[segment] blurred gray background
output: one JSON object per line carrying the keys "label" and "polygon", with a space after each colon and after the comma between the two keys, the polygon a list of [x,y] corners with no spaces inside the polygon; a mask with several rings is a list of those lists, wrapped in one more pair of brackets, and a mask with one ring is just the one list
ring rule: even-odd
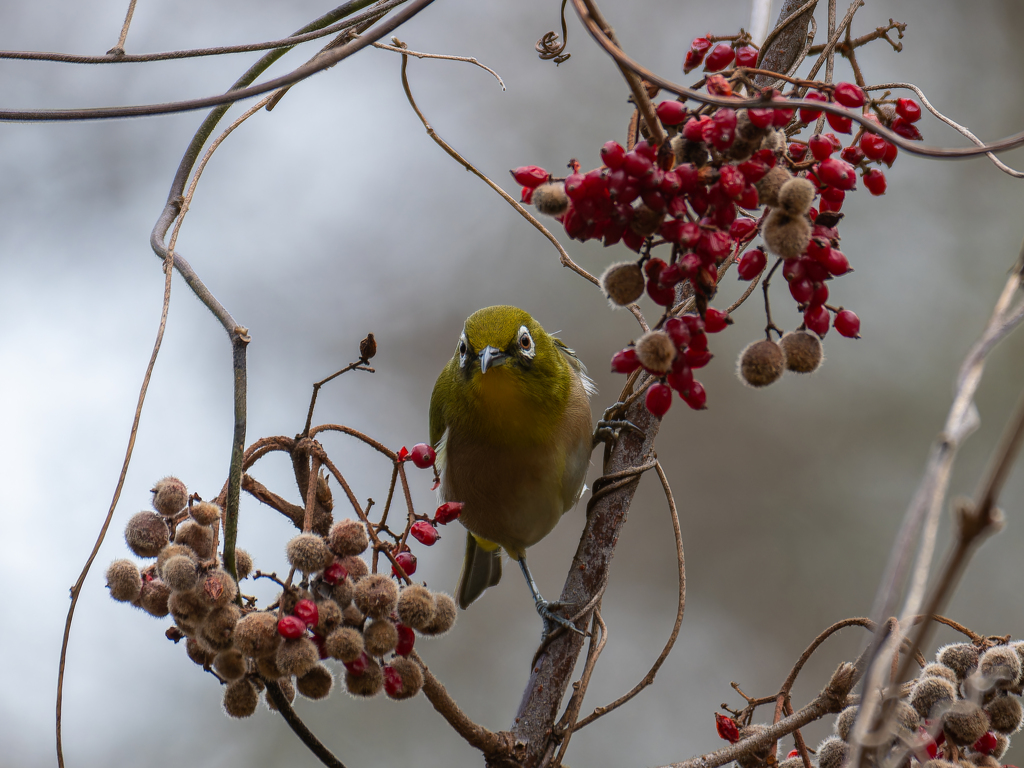
{"label": "blurred gray background", "polygon": [[[857,271],[833,283],[831,299],[861,314],[863,340],[827,336],[824,369],[807,379],[789,375],[765,392],[745,389],[734,376],[735,356],[764,326],[759,300],[743,306],[733,327],[711,340],[715,358],[701,375],[710,409],[696,414],[677,400],[661,431],[659,451],[678,499],[687,557],[688,601],[679,643],[651,689],[572,740],[569,765],[655,765],[718,748],[712,713],[723,702],[740,706],[730,680],[753,696],[774,693],[804,646],[827,624],[868,611],[895,531],[947,410],[955,370],[985,321],[1023,237],[1024,188],[983,159],[939,163],[900,154],[882,199],[860,190],[847,199],[842,248]],[[401,92],[397,54],[370,49],[291,90],[275,111],[252,118],[213,156],[177,245],[220,299],[249,330],[249,439],[301,430],[312,383],[350,361],[367,330],[378,336],[377,374],[348,374],[322,391],[316,417],[357,427],[395,448],[425,440],[429,392],[469,313],[492,303],[520,304],[579,351],[600,386],[595,412],[612,403],[623,378],[606,373],[609,356],[635,334],[631,316],[610,311],[596,290],[561,267],[549,243],[428,139]],[[52,766],[55,674],[69,593],[110,502],[159,316],[163,278],[147,239],[201,112],[131,121],[0,125],[0,461],[3,479],[0,577],[9,587],[0,640],[5,680],[0,697],[0,764]],[[318,763],[265,707],[247,721],[224,717],[219,686],[162,636],[168,624],[108,599],[102,574],[108,562],[128,555],[120,533],[129,515],[148,506],[151,483],[172,472],[207,498],[216,495],[226,477],[231,424],[230,350],[225,334],[176,277],[169,321],[121,502],[78,607],[65,677],[64,752],[72,766],[312,766]],[[603,141],[624,138],[629,109],[620,75],[571,17],[567,64],[539,61],[533,43],[558,24],[557,1],[440,0],[398,33],[413,49],[477,57],[504,77],[506,92],[482,69],[448,61],[411,61],[410,78],[421,107],[440,134],[514,195],[506,169],[528,163],[558,170],[571,156],[594,168]],[[1022,6],[1017,0],[872,0],[856,15],[855,35],[895,19],[909,24],[901,55],[876,42],[859,56],[868,82],[913,81],[941,109],[989,140],[1024,129]],[[583,711],[613,699],[641,679],[669,633],[676,599],[671,529],[656,477],[645,478],[617,552],[604,609],[611,635]],[[511,572],[442,639],[417,644],[424,658],[472,718],[494,730],[510,726],[541,627],[523,585]],[[256,58],[245,56],[113,67],[0,61],[0,104],[8,108],[98,106],[166,101],[221,92]],[[479,765],[481,761],[419,697],[411,702],[353,701],[339,687],[326,703],[298,702],[299,713],[347,765]],[[312,1],[140,2],[126,48],[141,52],[276,39],[330,8]],[[705,32],[732,33],[749,22],[749,1],[690,2],[606,0],[602,6],[627,49],[646,65],[675,79],[690,39]],[[1007,530],[981,549],[947,613],[981,633],[1023,635],[1021,480],[1018,473],[1006,489]],[[127,3],[37,0],[0,9],[0,47],[98,54],[115,44]],[[994,353],[977,400],[983,425],[963,449],[951,491],[971,493],[1022,382],[1024,342],[1018,335]],[[238,540],[265,570],[281,568],[288,527],[276,513],[246,500]],[[360,497],[383,502],[390,466],[352,440],[328,436],[324,442]],[[544,594],[557,595],[583,523],[577,509],[530,556]],[[813,696],[837,663],[857,654],[865,635],[850,628],[821,649],[796,685],[795,706]],[[435,588],[453,589],[464,542],[455,525],[432,550],[421,550],[419,577]],[[288,464],[280,455],[263,460],[252,474],[294,501]],[[575,260],[596,273],[625,250],[566,243]],[[957,134],[926,115],[921,124],[928,144],[963,145]],[[413,496],[422,511],[434,504],[427,472],[412,473]],[[790,329],[800,322],[784,288],[776,291],[776,320]],[[279,75],[316,51],[308,45],[274,67]],[[725,307],[742,288],[730,274],[716,304]],[[1024,760],[1024,739],[1004,760]],[[814,744],[831,725],[807,729]],[[1022,167],[1024,151],[1002,156]],[[836,79],[852,79],[841,61]]]}

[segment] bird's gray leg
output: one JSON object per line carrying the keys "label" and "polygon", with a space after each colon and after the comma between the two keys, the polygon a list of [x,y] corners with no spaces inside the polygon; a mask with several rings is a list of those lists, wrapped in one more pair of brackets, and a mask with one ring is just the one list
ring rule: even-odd
{"label": "bird's gray leg", "polygon": [[584,632],[579,629],[568,619],[553,612],[550,607],[558,604],[548,602],[542,597],[523,556],[518,561],[534,600],[537,612],[543,619],[544,627],[542,642],[554,631],[554,624],[585,636]]}

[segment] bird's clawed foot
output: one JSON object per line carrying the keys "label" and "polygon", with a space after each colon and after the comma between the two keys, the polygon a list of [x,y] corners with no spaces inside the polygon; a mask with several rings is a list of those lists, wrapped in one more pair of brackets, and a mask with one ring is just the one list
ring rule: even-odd
{"label": "bird's clawed foot", "polygon": [[544,626],[542,637],[542,644],[559,628],[563,628],[577,633],[585,637],[586,633],[578,628],[567,618],[557,613],[552,610],[560,608],[562,604],[558,602],[548,602],[542,598],[538,598],[535,603],[537,612],[543,620]]}
{"label": "bird's clawed foot", "polygon": [[624,408],[625,404],[621,402],[617,402],[607,409],[598,424],[594,434],[593,443],[596,447],[599,442],[614,443],[619,439],[623,430],[631,430],[643,435],[643,431],[631,422],[625,419],[617,418]]}

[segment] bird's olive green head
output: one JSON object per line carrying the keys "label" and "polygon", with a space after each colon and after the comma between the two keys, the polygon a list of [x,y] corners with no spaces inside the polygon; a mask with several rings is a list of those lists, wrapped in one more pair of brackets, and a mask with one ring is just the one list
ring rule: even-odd
{"label": "bird's olive green head", "polygon": [[464,380],[469,381],[499,367],[505,368],[505,373],[513,378],[526,380],[556,375],[561,372],[559,355],[552,339],[526,311],[511,306],[494,306],[478,310],[466,320],[453,361],[457,359],[459,371]]}

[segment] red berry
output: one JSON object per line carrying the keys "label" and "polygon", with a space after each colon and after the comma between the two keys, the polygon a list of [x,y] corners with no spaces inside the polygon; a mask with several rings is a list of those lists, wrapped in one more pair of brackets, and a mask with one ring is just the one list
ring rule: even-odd
{"label": "red berry", "polygon": [[650,386],[646,394],[645,401],[646,406],[649,412],[656,417],[660,418],[664,416],[670,408],[672,400],[672,389],[666,384],[660,382],[656,382]]}
{"label": "red berry", "polygon": [[314,601],[307,599],[302,599],[297,602],[293,611],[293,614],[304,622],[307,627],[314,627],[319,621],[319,613],[317,605]]}
{"label": "red berry", "polygon": [[876,161],[883,159],[888,143],[884,139],[876,134],[865,133],[861,139],[860,146],[866,157],[870,160]]}
{"label": "red berry", "polygon": [[974,751],[987,755],[991,753],[998,745],[998,739],[992,731],[987,731],[984,735],[977,740],[972,747]]}
{"label": "red berry", "polygon": [[835,85],[834,96],[837,103],[849,108],[857,108],[862,107],[865,103],[865,96],[860,87],[852,83],[842,82]]}
{"label": "red berry", "polygon": [[746,217],[741,217],[735,219],[730,226],[729,234],[732,239],[738,241],[750,239],[757,230],[757,221]]}
{"label": "red berry", "polygon": [[758,55],[758,50],[748,44],[736,50],[735,55],[737,65],[741,67],[756,67]]}
{"label": "red berry", "polygon": [[900,98],[896,100],[896,113],[905,120],[910,123],[917,122],[920,118],[922,113],[921,108],[914,99],[904,98]]}
{"label": "red berry", "polygon": [[679,363],[678,366],[679,371],[675,370],[676,366],[674,364],[674,370],[667,375],[666,380],[671,387],[682,395],[688,391],[694,380],[692,370],[684,364]]}
{"label": "red berry", "polygon": [[674,287],[667,287],[660,285],[656,280],[649,280],[647,284],[647,293],[653,301],[661,306],[671,306],[675,301],[676,292]]}
{"label": "red berry", "polygon": [[863,181],[865,186],[872,195],[879,196],[885,193],[887,185],[886,179],[884,173],[879,169],[873,168],[863,175]]}
{"label": "red berry", "polygon": [[602,147],[600,152],[602,160],[607,167],[614,170],[622,166],[626,153],[623,147],[617,141],[612,140],[605,143]]}
{"label": "red berry", "polygon": [[457,519],[461,514],[464,504],[461,502],[445,502],[436,509],[434,517],[434,521],[439,524],[445,525]]}
{"label": "red berry", "polygon": [[397,461],[401,462],[407,459],[409,455],[409,451],[408,451],[407,447],[403,446],[399,451],[397,455]]}
{"label": "red berry", "polygon": [[348,574],[347,569],[339,563],[333,563],[325,569],[323,573],[323,581],[330,585],[333,585],[347,578]]}
{"label": "red berry", "polygon": [[426,521],[421,520],[414,523],[410,530],[410,535],[418,541],[426,546],[431,546],[438,540],[439,536],[434,526]]}
{"label": "red berry", "polygon": [[788,152],[791,159],[795,162],[801,162],[805,157],[807,150],[807,145],[796,143],[791,143],[788,147]]}
{"label": "red berry", "polygon": [[824,338],[829,329],[830,321],[830,316],[828,311],[824,306],[816,305],[808,308],[804,313],[804,321],[807,328],[816,333],[819,337]]}
{"label": "red berry", "polygon": [[634,152],[652,161],[656,160],[657,154],[657,147],[651,144],[646,140],[640,140],[634,147]]}
{"label": "red berry", "polygon": [[433,448],[427,444],[421,443],[415,445],[411,451],[410,455],[412,461],[416,467],[423,469],[433,466],[436,458],[436,454]]}
{"label": "red berry", "polygon": [[756,155],[742,162],[737,166],[743,175],[748,184],[755,184],[763,178],[774,165],[774,156],[764,159]]}
{"label": "red berry", "polygon": [[653,161],[637,153],[634,148],[634,151],[627,153],[624,158],[622,168],[629,175],[635,178],[640,178],[647,175],[654,169]]}
{"label": "red berry", "polygon": [[792,296],[798,304],[805,304],[809,303],[813,295],[814,290],[812,282],[806,278],[789,282],[789,289]]}
{"label": "red berry", "polygon": [[278,623],[277,630],[280,635],[287,639],[296,639],[305,635],[307,630],[307,626],[305,622],[296,616],[285,616],[280,619]]}
{"label": "red berry", "polygon": [[837,249],[831,248],[823,262],[824,265],[831,275],[838,276],[844,274],[850,270],[849,262],[843,253]]}
{"label": "red berry", "polygon": [[369,667],[370,662],[370,658],[364,650],[360,656],[360,657],[350,662],[344,662],[344,665],[350,674],[351,674],[355,677],[358,677],[365,673]]}
{"label": "red berry", "polygon": [[858,316],[853,312],[849,310],[843,310],[837,313],[835,320],[835,328],[842,336],[850,338],[859,338],[860,320]]}
{"label": "red berry", "polygon": [[550,178],[550,174],[542,168],[535,166],[523,166],[510,171],[516,182],[525,187],[534,188],[544,183]]}
{"label": "red berry", "polygon": [[902,117],[898,116],[892,121],[890,128],[897,133],[905,138],[912,140],[921,140],[923,137],[919,129],[913,124]]}
{"label": "red berry", "polygon": [[725,329],[732,321],[729,315],[711,307],[707,307],[705,314],[705,329],[707,333],[716,333]]}
{"label": "red berry", "polygon": [[767,262],[767,258],[765,252],[760,249],[753,249],[742,254],[737,265],[737,272],[739,279],[747,281],[752,280],[758,276],[764,269]]}
{"label": "red berry", "polygon": [[382,670],[383,674],[383,686],[386,694],[393,698],[401,694],[403,687],[403,682],[400,673],[390,665],[385,665]]}
{"label": "red berry", "polygon": [[865,154],[861,148],[855,145],[852,145],[843,149],[840,155],[841,159],[853,165],[857,165],[865,159]]}
{"label": "red berry", "polygon": [[[821,114],[821,110],[815,110],[808,108],[801,108],[799,111],[799,118],[802,123],[810,123],[818,119]],[[827,102],[828,98],[822,93],[815,91],[809,91],[803,98],[814,101]]]}
{"label": "red berry", "polygon": [[885,152],[882,159],[886,166],[891,168],[898,154],[898,149],[896,145],[886,142]]}
{"label": "red berry", "polygon": [[622,234],[622,243],[635,252],[639,252],[643,245],[646,239],[644,236],[637,233],[630,228],[626,228]]}
{"label": "red berry", "polygon": [[683,137],[689,141],[700,142],[704,141],[704,128],[711,123],[711,118],[705,114],[698,117],[690,118],[684,125],[683,130]]}
{"label": "red berry", "polygon": [[673,126],[677,125],[683,122],[687,114],[687,110],[683,103],[676,101],[663,101],[657,105],[656,112],[659,119],[664,125]]}
{"label": "red berry", "polygon": [[684,351],[681,356],[684,363],[691,368],[698,369],[707,365],[714,356],[706,349],[697,349],[691,346]]}
{"label": "red berry", "polygon": [[747,182],[746,178],[742,172],[738,167],[731,165],[724,165],[719,169],[720,177],[719,182],[722,188],[730,198],[735,198],[742,194]]}
{"label": "red berry", "polygon": [[753,184],[749,184],[744,191],[737,203],[742,208],[748,210],[752,210],[759,207],[759,196],[756,188]]}
{"label": "red berry", "polygon": [[810,305],[823,305],[828,301],[829,291],[826,283],[822,282],[813,282],[813,294],[810,301]]}
{"label": "red berry", "polygon": [[[841,206],[845,198],[845,192],[839,189],[832,187],[826,187],[821,192],[822,199],[835,206]],[[833,209],[838,211],[838,208]]]}
{"label": "red berry", "polygon": [[768,128],[773,124],[774,118],[774,109],[768,108],[750,108],[748,111],[748,118],[753,125],[758,128]]}
{"label": "red berry", "polygon": [[832,155],[835,149],[832,143],[824,136],[820,134],[815,134],[808,140],[808,147],[815,159],[821,161],[826,159]]}
{"label": "red berry", "polygon": [[[404,571],[407,576],[411,576],[415,573],[417,565],[417,558],[410,552],[406,551],[402,551],[395,556],[395,561]],[[392,575],[399,576],[398,570],[393,564],[392,569]]]}
{"label": "red berry", "polygon": [[705,134],[705,140],[712,144],[717,149],[721,151],[731,146],[734,140],[737,121],[736,112],[730,108],[719,108],[711,119],[711,127]]}
{"label": "red berry", "polygon": [[688,73],[701,64],[711,44],[709,40],[702,37],[693,40],[690,48],[686,55],[683,66],[684,74]]}
{"label": "red berry", "polygon": [[400,656],[408,656],[412,651],[415,641],[415,632],[409,627],[400,623],[395,626],[398,632],[398,642],[395,649],[395,653]]}
{"label": "red berry", "polygon": [[853,190],[856,186],[856,174],[854,168],[848,163],[842,160],[830,157],[822,161],[818,166],[817,173],[818,177],[823,183],[841,190]]}
{"label": "red berry", "polygon": [[841,133],[852,133],[852,118],[831,113],[827,113],[826,118],[827,122],[832,128]]}
{"label": "red berry", "polygon": [[314,633],[311,638],[313,642],[317,647],[320,659],[324,660],[331,657],[327,651],[326,646],[326,638],[323,637]]}
{"label": "red berry", "polygon": [[726,43],[720,43],[706,56],[704,70],[710,72],[717,72],[727,67],[733,60],[735,56],[734,50],[730,44]]}
{"label": "red berry", "polygon": [[825,239],[818,237],[813,237],[808,244],[806,251],[807,256],[819,262],[824,263],[828,258],[830,251],[830,244]]}
{"label": "red berry", "polygon": [[521,191],[521,198],[520,202],[524,204],[532,204],[532,197],[534,190],[533,188],[523,187]]}
{"label": "red berry", "polygon": [[740,738],[739,729],[737,723],[730,717],[722,715],[716,712],[715,714],[716,724],[716,730],[721,738],[735,744]]}
{"label": "red berry", "polygon": [[686,392],[681,393],[681,397],[692,410],[704,410],[706,407],[706,392],[702,384],[698,381],[694,380]]}

